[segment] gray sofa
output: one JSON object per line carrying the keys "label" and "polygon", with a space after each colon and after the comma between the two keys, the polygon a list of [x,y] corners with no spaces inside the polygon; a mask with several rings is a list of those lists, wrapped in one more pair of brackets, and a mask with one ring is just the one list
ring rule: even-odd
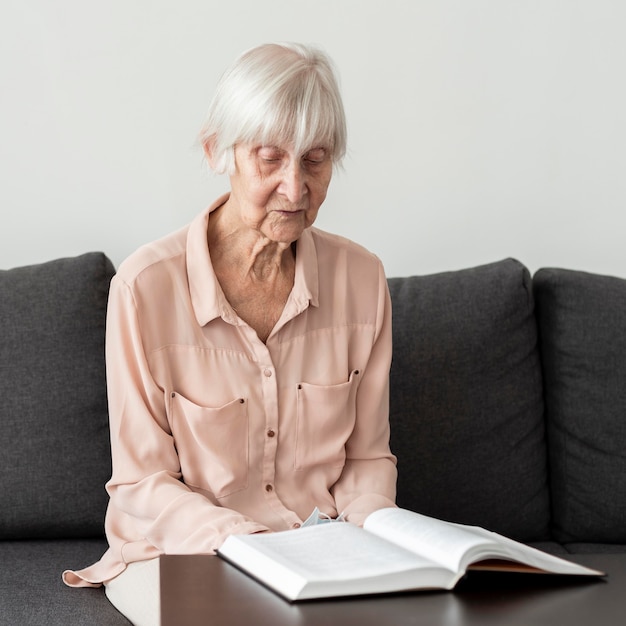
{"label": "gray sofa", "polygon": [[[392,448],[399,460],[398,505],[438,517],[478,525],[555,552],[626,552],[626,280],[559,269],[542,269],[532,277],[518,261],[506,260],[484,266],[436,275],[388,279],[394,307],[394,355],[391,376]],[[0,272],[0,424],[2,429],[0,472],[0,624],[105,624],[129,624],[107,601],[101,589],[70,590],[61,583],[61,570],[86,566],[104,552],[103,521],[110,464],[103,350],[107,290],[114,268],[104,254],[90,254]]]}

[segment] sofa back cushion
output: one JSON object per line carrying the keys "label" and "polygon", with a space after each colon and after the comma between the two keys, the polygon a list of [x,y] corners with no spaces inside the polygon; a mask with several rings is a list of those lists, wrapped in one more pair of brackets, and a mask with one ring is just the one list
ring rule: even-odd
{"label": "sofa back cushion", "polygon": [[74,258],[60,259],[43,264],[0,271],[0,429],[0,539],[43,538],[102,535],[107,497],[103,487],[111,472],[104,362],[104,333],[108,286],[114,270],[110,261],[102,253],[90,253]]}
{"label": "sofa back cushion", "polygon": [[427,276],[389,279],[393,308],[393,335],[394,349],[391,376],[390,416],[392,432],[392,449],[398,457],[398,505],[450,521],[474,524],[526,541],[547,539],[549,530],[549,510],[541,376],[532,291],[528,270],[515,260],[507,260],[475,268]]}
{"label": "sofa back cushion", "polygon": [[576,271],[557,269],[541,269],[534,276],[534,287],[540,326],[540,338],[545,380],[547,420],[555,537],[562,542],[585,542],[626,543],[626,280]]}

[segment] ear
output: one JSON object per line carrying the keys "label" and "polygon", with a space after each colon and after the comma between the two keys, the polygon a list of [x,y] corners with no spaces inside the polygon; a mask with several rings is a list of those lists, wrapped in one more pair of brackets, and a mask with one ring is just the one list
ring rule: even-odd
{"label": "ear", "polygon": [[211,169],[215,170],[215,164],[216,166],[214,155],[215,135],[213,135],[203,142],[203,150],[208,164]]}

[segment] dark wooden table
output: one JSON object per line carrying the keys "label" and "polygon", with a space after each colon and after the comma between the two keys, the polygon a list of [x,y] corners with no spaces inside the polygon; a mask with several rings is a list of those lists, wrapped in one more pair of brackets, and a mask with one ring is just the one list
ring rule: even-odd
{"label": "dark wooden table", "polygon": [[460,582],[454,592],[415,592],[402,594],[310,601],[291,604],[221,559],[211,556],[161,556],[161,626],[328,626],[369,626],[435,625],[440,626],[553,626],[563,624],[570,626],[615,626],[626,622],[626,554],[569,555],[570,560],[607,572],[608,578],[599,580],[522,574],[496,574],[485,572],[473,572]]}

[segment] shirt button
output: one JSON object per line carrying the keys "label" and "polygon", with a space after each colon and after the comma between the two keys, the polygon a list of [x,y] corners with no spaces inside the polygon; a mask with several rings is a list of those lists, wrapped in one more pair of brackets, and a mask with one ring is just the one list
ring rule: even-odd
{"label": "shirt button", "polygon": [[268,492],[272,492],[273,490],[273,486],[270,484],[266,484],[265,489]]}
{"label": "shirt button", "polygon": [[273,429],[269,429],[267,432],[267,436],[271,438],[275,436],[275,431]]}
{"label": "shirt button", "polygon": [[264,375],[269,378],[270,377],[272,376],[272,371],[268,368],[267,367],[264,371]]}

